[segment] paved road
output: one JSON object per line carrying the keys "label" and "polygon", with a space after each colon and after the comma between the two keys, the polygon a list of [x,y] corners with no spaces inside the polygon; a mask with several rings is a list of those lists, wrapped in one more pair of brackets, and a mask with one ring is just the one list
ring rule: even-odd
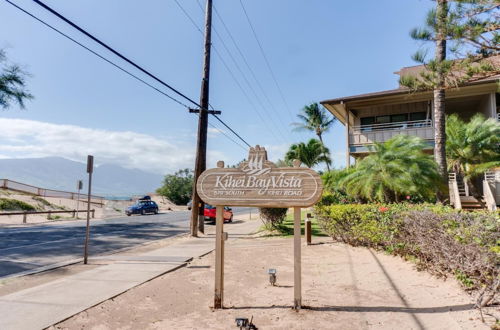
{"label": "paved road", "polygon": [[[85,220],[71,223],[38,225],[28,227],[0,228],[0,278],[36,269],[40,267],[66,262],[82,257],[85,234]],[[189,221],[190,211],[180,211],[155,215],[123,217],[104,220],[92,220],[91,225],[91,242],[89,246],[89,255],[95,255],[109,253],[120,249],[129,248],[145,242],[162,239],[189,231]],[[235,214],[248,212],[248,208],[234,208]]]}

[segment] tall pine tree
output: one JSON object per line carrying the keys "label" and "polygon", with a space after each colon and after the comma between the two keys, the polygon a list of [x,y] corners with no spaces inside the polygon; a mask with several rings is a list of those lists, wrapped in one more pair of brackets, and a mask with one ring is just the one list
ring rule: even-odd
{"label": "tall pine tree", "polygon": [[466,83],[500,74],[499,54],[500,28],[500,4],[498,0],[436,0],[436,7],[428,13],[424,27],[412,30],[411,35],[413,39],[435,43],[434,59],[427,60],[427,52],[420,50],[412,58],[425,66],[417,75],[407,75],[400,78],[401,85],[408,87],[412,90],[434,90],[435,152],[435,159],[438,164],[439,171],[445,181],[447,179],[446,144],[445,90],[451,88],[455,88]]}

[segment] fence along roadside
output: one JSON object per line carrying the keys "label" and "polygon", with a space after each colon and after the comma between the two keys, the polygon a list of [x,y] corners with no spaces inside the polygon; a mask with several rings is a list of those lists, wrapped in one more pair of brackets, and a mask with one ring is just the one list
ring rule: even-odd
{"label": "fence along roadside", "polygon": [[[65,198],[75,200],[77,199],[78,194],[73,192],[62,191],[42,188],[18,182],[8,179],[0,179],[0,188],[27,193],[42,197],[48,197]],[[104,205],[104,197],[99,196],[91,195],[91,204]],[[80,201],[86,202],[86,194],[80,194],[80,198],[84,198]]]}

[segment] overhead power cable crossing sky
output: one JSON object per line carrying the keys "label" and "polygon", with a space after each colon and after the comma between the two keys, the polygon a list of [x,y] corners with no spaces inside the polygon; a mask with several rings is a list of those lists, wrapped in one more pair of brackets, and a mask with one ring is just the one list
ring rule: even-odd
{"label": "overhead power cable crossing sky", "polygon": [[240,3],[245,16],[250,27],[252,31],[254,37],[259,47],[261,53],[265,61],[266,65],[275,84],[281,97],[284,104],[290,115],[291,120],[293,121],[294,120],[293,115],[286,99],[276,77],[261,43],[258,37],[255,29],[251,21],[247,11],[244,5],[242,0],[240,0]]}
{"label": "overhead power cable crossing sky", "polygon": [[[276,140],[279,140],[278,136],[276,135],[275,130],[269,125],[269,121],[264,119],[263,115],[256,106],[243,87],[236,77],[232,70],[231,70],[216,46],[212,42],[212,47],[215,53],[222,63],[240,90],[254,110],[269,132],[273,135]],[[234,58],[225,44],[222,38],[214,26],[211,27],[221,42],[226,51],[229,55],[246,81],[255,96],[255,97],[262,107],[263,109],[265,108],[246,78]],[[180,3],[178,0],[174,0],[177,5],[183,13],[201,35],[205,35],[201,28],[187,11]],[[280,127],[277,123],[269,114],[269,112],[264,111],[264,113],[268,115],[270,121],[274,123],[274,127],[277,128],[283,142],[287,143],[287,140]],[[198,3],[203,13],[205,13],[205,11],[199,2]]]}
{"label": "overhead power cable crossing sky", "polygon": [[[218,11],[216,6],[214,6],[214,11],[217,17],[220,21],[225,31],[231,40],[234,46],[241,58],[247,69],[250,73],[257,86],[261,93],[264,97],[271,108],[277,116],[279,116],[279,112],[274,105],[265,89],[263,87],[261,83],[245,56],[238,44],[238,43],[231,32],[222,16]],[[283,124],[283,118],[278,117],[278,121],[285,127],[285,132],[288,132],[290,128]],[[287,104],[285,112],[290,114],[290,110]],[[293,115],[291,118],[293,123]]]}
{"label": "overhead power cable crossing sky", "polygon": [[[241,68],[221,35],[214,24],[212,25],[213,31],[220,41],[223,47],[228,54],[237,69],[240,73],[242,77],[266,115],[269,117],[270,121],[274,123],[274,128],[277,129],[283,140],[286,144],[289,139],[285,136],[289,128],[284,125],[282,118],[273,104],[265,91],[254,74],[254,78],[260,87],[262,93],[270,105],[272,111],[268,111],[261,99],[256,92],[246,75]],[[225,25],[221,17],[218,13],[215,5],[213,5],[213,9],[220,21]],[[205,14],[205,9],[199,0],[197,0],[198,7],[200,8],[201,12]],[[257,110],[252,100],[248,96],[246,92],[242,90],[254,109]],[[237,49],[240,50],[232,35],[230,35]],[[253,71],[247,63],[246,64],[253,75]],[[274,113],[277,117],[273,118],[270,113]],[[215,46],[213,46],[217,53]],[[266,122],[266,126],[269,128]]]}
{"label": "overhead power cable crossing sky", "polygon": [[[122,59],[158,82],[179,96],[200,108],[202,107],[196,102],[159,78],[143,68],[117,51],[83,29],[62,15],[38,0],[32,0],[36,3],[70,25],[74,28],[107,49]],[[134,74],[108,59],[59,30],[9,0],[4,0],[8,3],[29,16],[61,35],[118,69],[137,80],[186,108],[190,108],[186,104],[166,93]],[[227,124],[214,114],[213,116],[239,139],[249,147],[251,146],[235,131]],[[223,131],[216,127],[224,136],[229,137]],[[236,142],[232,139],[229,139],[233,142]]]}

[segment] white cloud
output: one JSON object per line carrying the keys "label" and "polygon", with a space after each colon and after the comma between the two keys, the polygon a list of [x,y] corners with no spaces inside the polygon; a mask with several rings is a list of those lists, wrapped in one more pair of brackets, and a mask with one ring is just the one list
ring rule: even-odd
{"label": "white cloud", "polygon": [[[136,168],[162,174],[175,171],[180,168],[192,168],[194,164],[194,145],[173,139],[160,139],[150,135],[127,131],[112,131],[87,128],[71,125],[61,125],[37,121],[16,119],[0,119],[0,154],[2,158],[10,157],[17,158],[57,156],[83,162],[88,154],[94,155],[97,164],[109,163],[129,168]],[[214,162],[219,159],[224,159],[224,155],[217,151],[208,151],[208,162]]]}
{"label": "white cloud", "polygon": [[288,150],[290,146],[290,144],[281,144],[277,145],[264,145],[264,146],[268,153],[268,159],[273,162],[275,162],[279,159],[283,160],[285,157],[285,155]]}

